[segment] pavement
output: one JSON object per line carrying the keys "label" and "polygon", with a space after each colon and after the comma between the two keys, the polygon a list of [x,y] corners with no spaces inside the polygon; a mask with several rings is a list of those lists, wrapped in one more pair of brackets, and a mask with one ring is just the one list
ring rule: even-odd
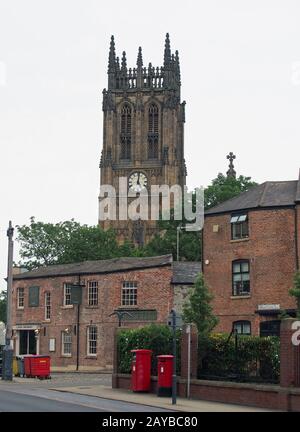
{"label": "pavement", "polygon": [[123,402],[123,403],[142,405],[144,408],[148,406],[151,411],[155,409],[160,410],[187,412],[266,412],[270,410],[253,407],[191,399],[181,398],[177,398],[177,405],[172,405],[171,398],[159,397],[155,394],[147,393],[134,393],[131,391],[123,389],[111,389],[111,375],[105,374],[84,374],[80,373],[74,374],[64,373],[66,374],[54,374],[51,380],[41,380],[25,378],[14,378],[14,382],[24,388],[28,386],[38,388],[43,388],[58,394],[70,394],[84,396],[90,398]]}
{"label": "pavement", "polygon": [[72,393],[88,396],[103,398],[110,400],[115,400],[152,407],[173,411],[186,412],[265,412],[269,410],[252,407],[229,404],[182,398],[177,398],[177,402],[176,405],[172,405],[171,397],[158,397],[157,395],[149,393],[134,393],[128,390],[122,389],[113,389],[109,386],[101,385],[97,386],[92,386],[62,387],[49,389],[57,391]]}

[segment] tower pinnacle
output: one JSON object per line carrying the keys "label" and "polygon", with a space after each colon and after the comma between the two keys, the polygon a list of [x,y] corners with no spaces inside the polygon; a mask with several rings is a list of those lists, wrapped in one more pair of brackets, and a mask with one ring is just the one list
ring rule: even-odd
{"label": "tower pinnacle", "polygon": [[115,51],[115,47],[114,36],[112,35],[111,37],[109,54],[108,71],[109,72],[114,72],[115,70],[116,58]]}
{"label": "tower pinnacle", "polygon": [[138,52],[137,63],[137,67],[140,68],[143,66],[142,52],[142,48],[140,47],[139,46]]}
{"label": "tower pinnacle", "polygon": [[168,66],[170,64],[171,60],[171,52],[170,45],[169,32],[168,34],[167,32],[165,41],[164,58],[164,67]]}

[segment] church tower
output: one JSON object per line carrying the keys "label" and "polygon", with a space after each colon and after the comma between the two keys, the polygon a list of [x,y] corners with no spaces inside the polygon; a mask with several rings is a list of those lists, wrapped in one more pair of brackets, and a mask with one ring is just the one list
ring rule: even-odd
{"label": "church tower", "polygon": [[[121,61],[116,55],[114,36],[111,37],[108,65],[108,86],[103,91],[103,145],[100,164],[101,173],[100,177],[101,185],[113,185],[118,193],[119,177],[126,177],[128,182],[128,189],[133,188],[137,181],[150,190],[151,185],[179,185],[183,187],[186,182],[186,169],[184,155],[184,138],[185,102],[181,102],[180,91],[181,85],[179,55],[177,50],[173,55],[170,45],[169,34],[167,34],[165,41],[163,67],[155,67],[150,63],[145,67],[143,62],[142,47],[138,49],[136,67],[132,68],[127,66],[126,54],[123,50]],[[107,220],[98,222],[104,229],[113,228],[117,233],[117,237],[120,242],[131,240],[140,246],[149,240],[156,231],[156,221],[137,221]]]}

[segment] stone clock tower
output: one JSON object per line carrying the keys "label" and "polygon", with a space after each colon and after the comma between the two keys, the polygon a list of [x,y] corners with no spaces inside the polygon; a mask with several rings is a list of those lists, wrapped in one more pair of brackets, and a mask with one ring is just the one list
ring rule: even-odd
{"label": "stone clock tower", "polygon": [[[140,185],[150,190],[151,185],[185,186],[186,172],[184,153],[184,138],[185,102],[181,102],[180,93],[181,84],[179,58],[178,51],[171,53],[169,36],[167,33],[165,43],[163,67],[155,67],[150,64],[144,67],[141,46],[138,51],[136,67],[128,69],[125,51],[123,52],[121,62],[116,55],[114,37],[111,37],[108,67],[108,88],[103,90],[103,146],[100,163],[101,175],[101,185],[113,185],[118,195],[119,177],[126,177],[128,181],[128,189],[134,190]],[[122,242],[127,239],[141,245],[148,241],[156,231],[156,221],[137,221],[107,220],[98,222],[105,229],[112,228],[116,230],[118,240]]]}

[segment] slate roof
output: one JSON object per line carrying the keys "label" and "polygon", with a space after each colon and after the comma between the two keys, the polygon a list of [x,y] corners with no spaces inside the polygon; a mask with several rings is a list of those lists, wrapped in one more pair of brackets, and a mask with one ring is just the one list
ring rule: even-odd
{"label": "slate roof", "polygon": [[300,202],[300,179],[293,181],[269,181],[253,187],[248,191],[243,193],[236,197],[226,201],[204,212],[207,216],[216,214],[242,210],[261,208],[283,207],[294,206],[296,202]]}
{"label": "slate roof", "polygon": [[187,262],[184,261],[180,262],[173,262],[173,271],[172,284],[177,285],[179,285],[194,284],[197,274],[201,272],[201,263],[199,262]]}
{"label": "slate roof", "polygon": [[172,254],[159,256],[142,258],[131,257],[127,258],[117,258],[105,260],[89,261],[71,264],[57,265],[53,265],[45,267],[41,267],[37,269],[19,274],[13,276],[14,280],[53,277],[60,276],[83,275],[94,274],[109,273],[125,271],[138,269],[151,268],[172,265]]}

